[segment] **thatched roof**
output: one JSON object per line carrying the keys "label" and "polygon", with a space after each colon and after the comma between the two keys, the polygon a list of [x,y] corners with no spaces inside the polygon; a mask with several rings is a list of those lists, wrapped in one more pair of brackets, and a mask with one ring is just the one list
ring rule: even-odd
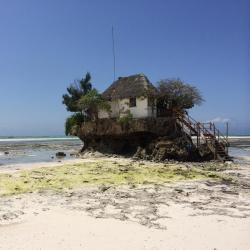
{"label": "thatched roof", "polygon": [[120,99],[127,98],[144,96],[151,95],[156,95],[157,91],[157,90],[148,79],[144,74],[135,74],[137,75],[133,75],[126,77],[120,77],[114,82],[103,92],[102,96],[106,99]]}

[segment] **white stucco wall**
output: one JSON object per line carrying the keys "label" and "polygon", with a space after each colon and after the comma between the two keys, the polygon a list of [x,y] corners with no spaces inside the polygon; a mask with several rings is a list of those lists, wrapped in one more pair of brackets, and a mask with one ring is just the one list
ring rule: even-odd
{"label": "white stucco wall", "polygon": [[156,116],[156,109],[151,109],[153,108],[148,105],[148,98],[147,98],[142,97],[136,98],[136,107],[129,107],[129,99],[123,99],[115,100],[110,103],[111,107],[111,112],[109,115],[108,113],[104,111],[100,111],[98,115],[100,119],[104,118],[113,117],[121,117],[127,115],[128,111],[129,110],[133,116],[133,118],[137,118],[154,117]]}
{"label": "white stucco wall", "polygon": [[109,113],[103,110],[100,110],[98,113],[98,118],[101,119],[105,118],[109,118],[111,116],[108,114]]}
{"label": "white stucco wall", "polygon": [[131,107],[129,108],[134,118],[139,118],[148,117],[148,103],[147,98],[136,98],[136,107]]}

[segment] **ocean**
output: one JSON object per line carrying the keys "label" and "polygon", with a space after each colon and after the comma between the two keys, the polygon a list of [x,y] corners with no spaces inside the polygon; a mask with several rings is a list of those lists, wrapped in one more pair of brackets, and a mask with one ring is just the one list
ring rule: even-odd
{"label": "ocean", "polygon": [[[63,151],[66,155],[65,159],[74,158],[73,154],[77,153],[81,149],[83,145],[82,141],[75,137],[45,137],[0,137],[0,166],[13,165],[27,163],[50,162],[56,161],[60,160],[56,156],[56,152]],[[229,154],[234,157],[234,162],[246,163],[250,163],[250,136],[229,136],[230,145],[229,150]]]}
{"label": "ocean", "polygon": [[48,162],[59,161],[55,154],[58,152],[63,152],[67,155],[63,159],[68,159],[73,158],[72,154],[76,153],[82,148],[83,144],[78,138],[74,137],[0,137],[0,167],[4,165],[13,165],[21,163],[27,163]]}
{"label": "ocean", "polygon": [[250,162],[250,136],[230,136],[229,139],[230,144],[229,151],[229,155],[233,157],[235,162],[245,163],[249,164]]}

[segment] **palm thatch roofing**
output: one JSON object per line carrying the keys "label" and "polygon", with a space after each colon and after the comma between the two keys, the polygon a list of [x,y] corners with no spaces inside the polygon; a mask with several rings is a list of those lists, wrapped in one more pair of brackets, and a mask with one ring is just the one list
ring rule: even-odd
{"label": "palm thatch roofing", "polygon": [[102,96],[106,99],[116,99],[133,98],[143,96],[154,96],[157,94],[157,90],[144,74],[135,74],[137,75],[133,75],[125,77],[120,77],[115,81],[103,92]]}

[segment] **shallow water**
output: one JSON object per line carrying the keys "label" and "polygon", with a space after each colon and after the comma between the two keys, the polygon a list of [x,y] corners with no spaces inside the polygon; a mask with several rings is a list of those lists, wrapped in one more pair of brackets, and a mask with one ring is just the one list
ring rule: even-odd
{"label": "shallow water", "polygon": [[229,138],[230,147],[229,148],[229,155],[233,157],[235,162],[246,163],[250,164],[250,137],[248,136],[243,136],[239,137],[233,137]]}
{"label": "shallow water", "polygon": [[229,155],[233,157],[234,157],[234,161],[236,162],[243,163],[250,163],[250,146],[247,146],[243,147],[229,147]]}
{"label": "shallow water", "polygon": [[49,162],[57,161],[58,159],[55,154],[60,151],[64,152],[67,156],[63,158],[66,159],[72,158],[71,154],[77,153],[82,147],[82,142],[77,138],[65,138],[60,138],[4,138],[0,138],[0,165],[6,165],[24,163]]}
{"label": "shallow water", "polygon": [[[0,166],[13,165],[23,163],[53,162],[60,160],[54,155],[59,151],[66,153],[66,157],[63,159],[69,159],[74,157],[69,154],[77,153],[81,149],[83,145],[81,141],[77,138],[67,137],[40,137],[22,138],[0,138]],[[246,163],[250,163],[250,140],[245,137],[240,138],[233,138],[238,140],[231,141],[231,147],[229,147],[229,155],[234,157],[234,162]]]}

